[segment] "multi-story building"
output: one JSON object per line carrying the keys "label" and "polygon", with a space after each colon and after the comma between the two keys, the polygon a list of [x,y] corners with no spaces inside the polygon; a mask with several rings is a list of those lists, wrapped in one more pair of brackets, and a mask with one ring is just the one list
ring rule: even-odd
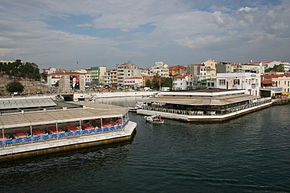
{"label": "multi-story building", "polygon": [[215,79],[216,77],[216,64],[219,63],[211,59],[208,60],[202,63],[205,66],[207,75],[209,75],[209,79]]}
{"label": "multi-story building", "polygon": [[150,71],[149,75],[152,76],[153,74],[153,76],[158,74],[159,75],[162,77],[169,77],[169,72],[168,65],[161,61],[159,62],[155,62],[155,65],[149,68],[149,73]]}
{"label": "multi-story building", "polygon": [[113,70],[107,70],[104,77],[104,84],[107,85],[112,86],[116,86],[117,84],[118,79],[117,78],[117,70],[115,69],[111,69]]}
{"label": "multi-story building", "polygon": [[192,76],[192,77],[194,81],[196,84],[201,81],[210,79],[210,75],[207,73],[206,66],[203,64],[190,64],[189,66],[188,64],[187,70],[187,74],[193,75]]}
{"label": "multi-story building", "polygon": [[243,72],[245,73],[217,73],[216,82],[216,87],[222,89],[242,89],[246,91],[246,94],[255,95],[255,96],[259,96],[259,91],[261,83],[261,79],[260,74],[254,73],[247,73]]}
{"label": "multi-story building", "polygon": [[117,80],[118,78],[117,85],[119,86],[123,86],[124,84],[124,80],[133,77],[141,77],[141,71],[135,64],[127,63],[122,63],[124,64],[119,64],[117,67]]}
{"label": "multi-story building", "polygon": [[192,75],[185,74],[185,75],[176,76],[173,78],[172,89],[175,90],[191,90],[193,85],[192,79]]}
{"label": "multi-story building", "polygon": [[181,75],[185,75],[187,72],[187,67],[184,65],[173,65],[175,66],[170,66],[169,69],[169,75],[175,77],[173,76]]}
{"label": "multi-story building", "polygon": [[272,78],[272,81],[276,83],[276,86],[282,90],[282,91],[290,94],[290,75],[283,75],[285,76],[275,77],[277,78]]}
{"label": "multi-story building", "polygon": [[124,86],[123,84],[124,88],[126,88],[137,89],[143,87],[143,78],[141,77],[129,77],[131,78],[124,79]]}
{"label": "multi-story building", "polygon": [[237,69],[238,72],[247,72],[258,73],[263,74],[265,71],[265,67],[266,66],[262,65],[262,63],[242,63],[241,65],[240,63]]}
{"label": "multi-story building", "polygon": [[290,93],[290,73],[284,72],[286,73],[278,72],[274,72],[272,73],[268,73],[264,75],[261,75],[261,79],[262,87],[265,88],[271,88],[272,90],[276,90],[284,92]]}
{"label": "multi-story building", "polygon": [[104,66],[95,66],[97,67],[92,67],[90,68],[90,72],[91,76],[92,84],[97,85],[103,85],[105,83],[104,78],[106,70],[106,67]]}
{"label": "multi-story building", "polygon": [[218,62],[216,65],[216,72],[219,73],[232,73],[237,71],[238,64],[232,64],[228,62]]}

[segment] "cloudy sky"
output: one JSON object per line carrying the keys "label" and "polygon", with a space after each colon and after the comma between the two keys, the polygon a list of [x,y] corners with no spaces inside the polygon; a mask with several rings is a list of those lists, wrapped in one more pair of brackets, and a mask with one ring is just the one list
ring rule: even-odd
{"label": "cloudy sky", "polygon": [[170,65],[177,64],[184,64],[199,63],[210,58],[218,61],[245,62],[252,60],[256,61],[275,60],[290,60],[290,0],[284,0],[140,0],[24,0],[0,0],[0,60],[7,59],[21,59],[25,61],[36,62],[43,68],[52,66],[69,69],[99,65],[104,65],[111,67],[118,63],[130,61],[144,67],[151,65],[156,61],[164,61]]}

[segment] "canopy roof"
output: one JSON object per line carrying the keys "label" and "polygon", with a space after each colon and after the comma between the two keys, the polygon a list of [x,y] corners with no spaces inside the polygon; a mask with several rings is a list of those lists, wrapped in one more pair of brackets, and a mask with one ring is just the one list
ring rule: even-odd
{"label": "canopy roof", "polygon": [[149,102],[164,103],[170,104],[189,105],[195,106],[214,105],[220,105],[218,106],[236,103],[244,101],[251,100],[259,98],[259,97],[244,94],[241,94],[237,95],[220,96],[212,97],[201,97],[195,96],[191,97],[181,96],[163,96],[156,98],[151,98],[143,101],[145,102]]}
{"label": "canopy roof", "polygon": [[0,109],[11,109],[18,108],[16,109],[26,108],[39,107],[43,107],[56,106],[56,103],[50,98],[6,98],[8,99],[3,98],[5,99],[0,99]]}
{"label": "canopy roof", "polygon": [[85,105],[87,103],[84,103],[84,108],[70,109],[65,109],[49,111],[20,113],[10,114],[5,114],[0,116],[0,128],[12,128],[23,127],[33,125],[53,124],[57,123],[84,120],[94,119],[101,118],[105,118],[121,116],[129,110],[127,108],[110,105],[104,104],[98,104],[94,103]]}

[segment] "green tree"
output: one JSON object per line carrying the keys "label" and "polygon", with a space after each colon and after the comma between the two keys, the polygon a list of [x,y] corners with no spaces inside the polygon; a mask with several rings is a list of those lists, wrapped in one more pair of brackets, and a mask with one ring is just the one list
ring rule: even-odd
{"label": "green tree", "polygon": [[170,87],[168,88],[172,89],[172,78],[166,77],[162,77],[161,80],[161,86],[164,87]]}
{"label": "green tree", "polygon": [[266,72],[275,71],[281,72],[285,71],[284,68],[284,64],[278,64],[280,65],[276,65],[272,68],[269,68],[265,70]]}
{"label": "green tree", "polygon": [[145,82],[145,86],[148,87],[150,87],[150,89],[152,85],[150,80],[148,78]]}
{"label": "green tree", "polygon": [[17,81],[15,81],[8,83],[6,86],[6,90],[11,93],[18,92],[18,93],[22,93],[24,89],[24,87],[21,83]]}
{"label": "green tree", "polygon": [[161,81],[161,76],[159,74],[155,74],[157,75],[154,75],[152,82],[152,88],[158,90],[160,89]]}

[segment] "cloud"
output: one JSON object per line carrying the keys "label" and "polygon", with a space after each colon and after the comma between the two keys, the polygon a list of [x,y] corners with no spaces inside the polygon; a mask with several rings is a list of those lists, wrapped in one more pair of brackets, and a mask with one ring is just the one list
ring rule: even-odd
{"label": "cloud", "polygon": [[238,10],[241,12],[248,12],[255,11],[258,9],[256,8],[246,7],[242,7]]}
{"label": "cloud", "polygon": [[[270,47],[272,51],[269,57],[282,57],[281,50],[289,50],[290,36],[289,24],[290,16],[290,3],[286,0],[274,4],[265,0],[263,5],[260,1],[242,1],[234,0],[229,2],[225,0],[217,1],[211,0],[207,1],[197,0],[148,0],[144,1],[124,0],[111,0],[103,1],[85,0],[81,1],[75,0],[44,0],[40,1],[32,0],[22,1],[17,0],[0,3],[0,57],[22,58],[45,65],[52,65],[74,67],[73,63],[76,57],[86,65],[102,65],[119,63],[129,60],[142,64],[147,64],[154,58],[158,60],[158,57],[176,62],[185,64],[186,62],[195,63],[201,58],[212,58],[216,55],[220,58],[236,58],[237,61],[246,60],[250,57],[263,57]],[[60,20],[64,23],[47,23],[47,18],[55,17],[54,22]],[[87,16],[90,20],[76,21],[80,15]],[[289,60],[289,54],[285,54],[283,60]],[[70,29],[66,28],[65,22],[70,24]],[[105,33],[109,31],[110,35]]]}

